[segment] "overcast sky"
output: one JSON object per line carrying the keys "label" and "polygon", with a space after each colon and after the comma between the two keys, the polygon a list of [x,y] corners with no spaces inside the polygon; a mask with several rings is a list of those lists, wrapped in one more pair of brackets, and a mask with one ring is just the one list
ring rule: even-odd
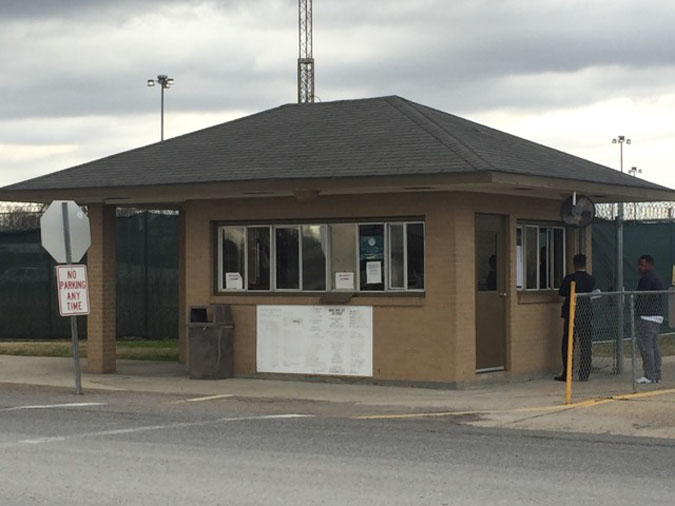
{"label": "overcast sky", "polygon": [[[675,188],[675,3],[671,0],[544,0],[313,0],[314,56],[316,63],[316,95],[323,101],[395,94],[618,169],[620,149],[610,141],[622,134],[633,140],[624,150],[624,170],[637,166],[645,179]],[[160,88],[147,88],[146,80],[166,73],[176,81],[165,95],[165,137],[169,138],[296,100],[296,62],[298,55],[298,0],[0,0],[0,186],[48,173],[159,140]]]}

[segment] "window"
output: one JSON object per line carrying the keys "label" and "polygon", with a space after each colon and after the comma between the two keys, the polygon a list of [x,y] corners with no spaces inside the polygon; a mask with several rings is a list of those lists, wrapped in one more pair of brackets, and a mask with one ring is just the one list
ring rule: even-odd
{"label": "window", "polygon": [[425,256],[424,231],[424,223],[414,223],[406,225],[406,288],[409,290],[423,290],[425,285],[425,275],[424,260]]}
{"label": "window", "polygon": [[523,245],[524,244],[523,233],[522,227],[517,227],[516,232],[516,283],[517,289],[523,289],[523,267],[524,263],[523,250],[524,250]]}
{"label": "window", "polygon": [[331,224],[330,228],[331,248],[331,275],[330,277],[332,289],[355,290],[355,281],[354,274],[356,271],[356,244],[355,240],[356,228],[356,224]]}
{"label": "window", "polygon": [[302,233],[302,277],[304,290],[318,291],[322,291],[326,290],[326,250],[327,240],[326,227],[319,225],[307,225],[301,227]]}
{"label": "window", "polygon": [[525,228],[525,262],[526,282],[526,289],[538,289],[538,258],[539,242],[538,227],[529,226]]}
{"label": "window", "polygon": [[384,225],[380,224],[366,224],[364,225],[359,225],[359,255],[360,277],[360,289],[363,291],[380,291],[384,290],[384,264],[385,260],[384,243]]}
{"label": "window", "polygon": [[420,223],[397,223],[388,225],[389,290],[424,290],[424,260],[425,256],[424,243],[424,225]]}
{"label": "window", "polygon": [[371,292],[400,291],[423,291],[425,287],[425,235],[423,222],[381,222],[377,223],[345,223],[278,225],[227,225],[218,227],[218,291],[309,291],[318,292],[332,290]]}
{"label": "window", "polygon": [[225,227],[220,230],[219,239],[219,251],[220,265],[222,266],[219,278],[219,282],[221,289],[234,290],[239,290],[243,289],[243,285],[245,260],[245,227]]}
{"label": "window", "polygon": [[248,290],[270,290],[270,227],[248,227],[247,232],[247,266],[248,280],[247,284]]}
{"label": "window", "polygon": [[389,272],[390,288],[395,290],[398,289],[405,289],[405,271],[406,267],[405,256],[405,249],[404,224],[389,224],[389,249],[390,255]]}
{"label": "window", "polygon": [[546,290],[559,288],[565,273],[565,236],[563,227],[531,225],[519,225],[516,230],[516,283],[518,289],[533,290]]}
{"label": "window", "polygon": [[296,290],[300,288],[300,240],[298,227],[275,227],[275,242],[276,246],[275,250],[276,264],[275,262],[276,282],[275,286],[279,290]]}

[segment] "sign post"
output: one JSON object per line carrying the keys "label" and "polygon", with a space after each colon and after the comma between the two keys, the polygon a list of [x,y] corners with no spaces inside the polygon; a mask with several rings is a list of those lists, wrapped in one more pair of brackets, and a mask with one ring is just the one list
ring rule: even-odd
{"label": "sign post", "polygon": [[88,283],[86,265],[73,265],[73,261],[77,262],[83,257],[91,243],[90,231],[88,218],[74,201],[53,201],[40,219],[42,245],[52,256],[57,262],[66,264],[66,266],[57,266],[57,277],[59,301],[59,308],[61,316],[70,316],[71,331],[75,381],[75,394],[81,394],[81,378],[77,321],[77,314],[89,314]]}

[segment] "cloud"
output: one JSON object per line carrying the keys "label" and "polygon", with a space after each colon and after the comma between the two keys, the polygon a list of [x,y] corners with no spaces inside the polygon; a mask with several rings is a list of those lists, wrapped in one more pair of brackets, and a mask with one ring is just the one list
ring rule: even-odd
{"label": "cloud", "polygon": [[[278,97],[268,91],[280,88],[269,85],[287,75],[289,98],[294,95],[293,80],[295,65],[295,13],[288,12],[287,21],[269,29],[263,24],[254,27],[254,13],[239,10],[235,18],[228,18],[211,3],[169,2],[169,6],[155,10],[143,4],[145,10],[131,10],[127,17],[114,24],[104,17],[90,19],[46,16],[49,12],[29,21],[16,19],[0,24],[0,46],[15,48],[13,53],[0,56],[4,71],[0,77],[0,88],[4,89],[0,110],[2,119],[41,116],[75,116],[113,112],[117,114],[133,114],[154,109],[155,105],[145,87],[146,79],[166,72],[176,79],[176,88],[167,93],[177,96],[173,106],[181,110],[241,107],[242,101],[251,106],[260,103],[260,93]],[[241,25],[253,28],[245,31]]]}
{"label": "cloud", "polygon": [[[175,86],[165,92],[166,120],[174,122],[173,132],[208,126],[207,122],[255,112],[296,100],[297,0],[4,0],[0,29],[0,132],[5,146],[0,154],[5,182],[28,170],[31,158],[22,146],[35,146],[34,172],[57,168],[153,141],[157,128],[145,129],[159,117],[159,88],[146,88],[146,80],[166,73],[175,79]],[[377,0],[314,0],[314,55],[316,62],[316,94],[323,101],[395,94],[453,113],[473,117],[499,118],[504,129],[524,118],[546,117],[551,122],[570,112],[567,138],[574,138],[574,123],[593,123],[599,130],[608,124],[585,120],[584,114],[598,114],[598,104],[640,103],[631,113],[663,126],[675,113],[675,107],[668,99],[675,77],[675,59],[671,49],[672,27],[675,23],[675,5],[665,0],[626,1],[532,0]],[[659,135],[646,121],[633,122],[652,136]],[[560,132],[560,125],[548,123],[537,128]],[[653,141],[663,154],[666,143]],[[648,108],[650,99],[662,108]]]}
{"label": "cloud", "polygon": [[140,9],[147,10],[155,10],[174,5],[189,5],[196,6],[205,2],[196,0],[144,0],[140,2],[133,0],[3,0],[2,4],[3,20],[19,20],[23,22],[29,22],[38,20],[55,19],[78,21],[94,18],[107,18],[113,20],[132,15]]}

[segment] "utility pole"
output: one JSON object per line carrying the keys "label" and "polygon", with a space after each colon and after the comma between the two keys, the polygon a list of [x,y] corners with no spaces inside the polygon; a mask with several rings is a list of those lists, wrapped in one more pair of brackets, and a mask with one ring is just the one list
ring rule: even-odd
{"label": "utility pole", "polygon": [[297,80],[298,88],[298,103],[313,103],[315,95],[314,72],[314,62],[312,48],[312,0],[299,0],[299,43],[298,76]]}

